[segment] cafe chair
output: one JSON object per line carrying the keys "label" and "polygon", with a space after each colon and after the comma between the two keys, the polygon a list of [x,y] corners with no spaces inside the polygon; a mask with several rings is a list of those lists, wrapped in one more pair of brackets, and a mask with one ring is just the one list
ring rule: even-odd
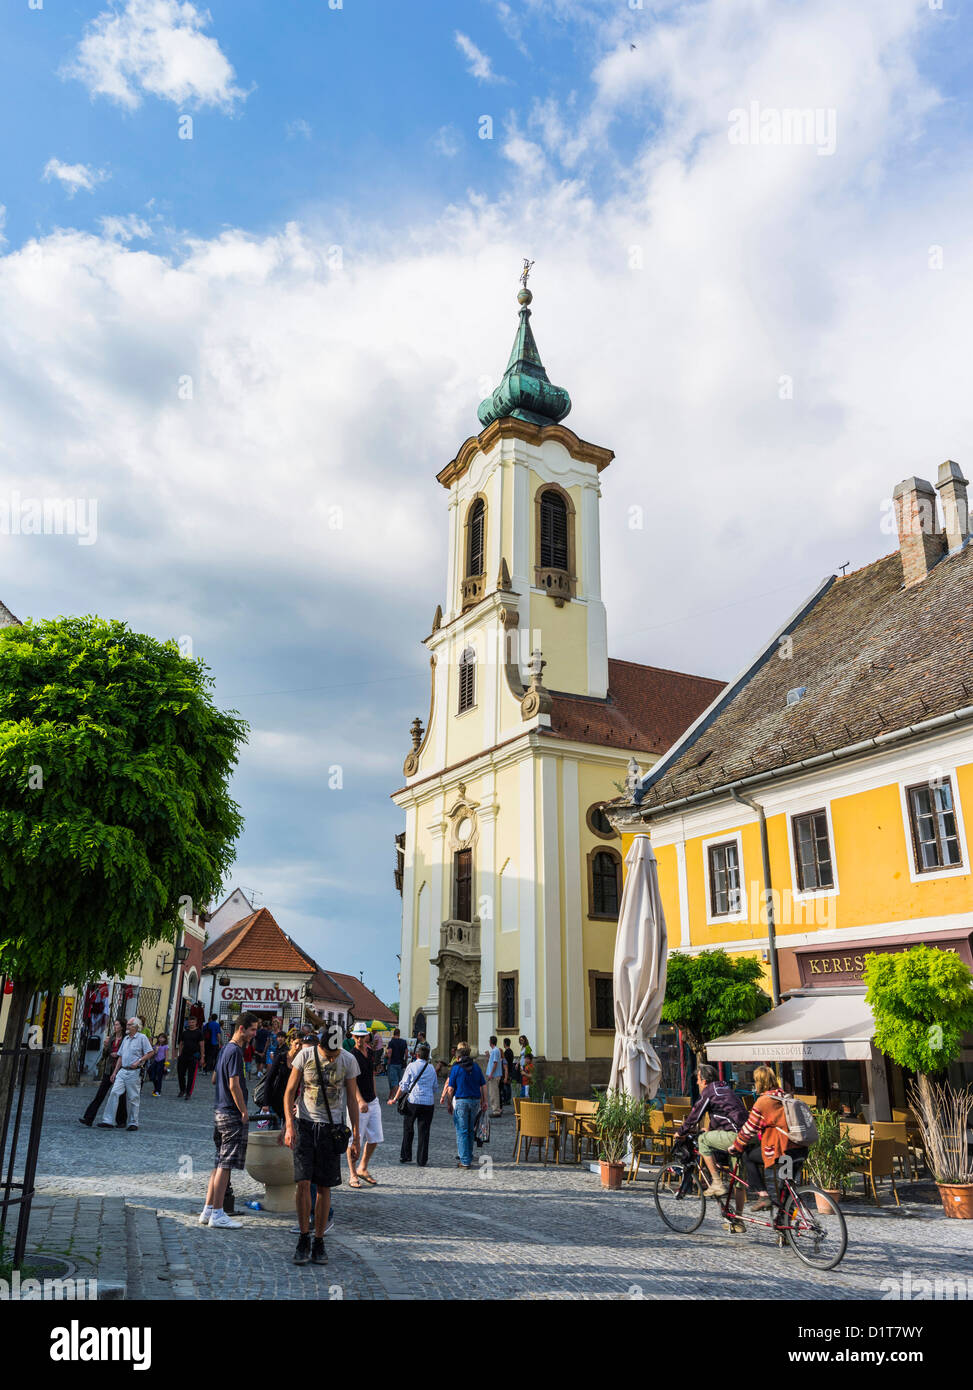
{"label": "cafe chair", "polygon": [[544,1149],[544,1164],[548,1162],[548,1152],[551,1138],[550,1127],[551,1104],[523,1101],[521,1105],[515,1157],[515,1162],[519,1164],[523,1145],[527,1143],[527,1161],[529,1162],[530,1150],[533,1143],[537,1144],[539,1158],[542,1144]]}
{"label": "cafe chair", "polygon": [[863,1173],[864,1180],[870,1187],[876,1206],[881,1206],[877,1185],[880,1180],[887,1178],[890,1182],[896,1205],[901,1205],[895,1184],[894,1165],[896,1154],[896,1141],[890,1139],[872,1138],[867,1154],[854,1161],[852,1165]]}

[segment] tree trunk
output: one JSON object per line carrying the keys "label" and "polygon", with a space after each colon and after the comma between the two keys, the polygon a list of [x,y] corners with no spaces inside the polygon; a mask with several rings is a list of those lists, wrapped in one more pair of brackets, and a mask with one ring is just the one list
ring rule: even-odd
{"label": "tree trunk", "polygon": [[24,981],[14,981],[9,1004],[0,1057],[0,1133],[6,1135],[9,1121],[8,1108],[12,1100],[18,1059],[17,1049],[21,1043],[29,1005],[35,991],[35,986]]}

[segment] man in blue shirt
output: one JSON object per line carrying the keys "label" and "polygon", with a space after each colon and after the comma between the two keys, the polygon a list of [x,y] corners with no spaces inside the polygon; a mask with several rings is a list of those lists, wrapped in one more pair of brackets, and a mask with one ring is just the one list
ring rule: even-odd
{"label": "man in blue shirt", "polygon": [[205,1206],[199,1217],[199,1224],[219,1228],[239,1228],[241,1223],[231,1219],[223,1210],[223,1203],[231,1169],[245,1169],[248,1132],[248,1100],[243,1049],[253,1039],[259,1019],[248,1012],[238,1016],[232,1040],[223,1047],[217,1059],[215,1077],[215,1136],[218,1140],[215,1165],[209,1180]]}

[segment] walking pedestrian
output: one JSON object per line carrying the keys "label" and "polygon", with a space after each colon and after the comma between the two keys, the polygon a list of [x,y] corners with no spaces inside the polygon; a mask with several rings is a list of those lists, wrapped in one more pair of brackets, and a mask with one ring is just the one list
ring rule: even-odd
{"label": "walking pedestrian", "polygon": [[200,1224],[214,1228],[237,1229],[242,1225],[224,1212],[224,1198],[232,1170],[244,1170],[248,1138],[248,1094],[244,1072],[243,1049],[256,1032],[257,1018],[251,1013],[242,1013],[237,1018],[231,1041],[224,1045],[218,1056],[215,1069],[214,1139],[218,1139],[215,1163],[209,1179],[204,1207],[198,1219]]}
{"label": "walking pedestrian", "polygon": [[456,1061],[451,1069],[439,1103],[446,1103],[449,1113],[453,1116],[457,1139],[458,1165],[465,1169],[471,1169],[474,1137],[474,1127],[478,1111],[487,1109],[486,1081],[481,1070],[472,1058],[469,1046],[466,1042],[460,1042],[456,1049]]}
{"label": "walking pedestrian", "polygon": [[258,1078],[262,1076],[267,1067],[267,1051],[272,1035],[266,1021],[261,1020],[253,1041],[253,1059],[256,1065],[256,1074]]}
{"label": "walking pedestrian", "polygon": [[216,1013],[211,1013],[209,1020],[204,1024],[202,1030],[205,1038],[207,1063],[204,1070],[212,1071],[215,1065],[221,1045],[221,1028]]}
{"label": "walking pedestrian", "polygon": [[377,1146],[384,1140],[380,1105],[377,1101],[374,1076],[374,1060],[371,1048],[368,1026],[363,1022],[358,1022],[352,1030],[355,1046],[352,1055],[357,1064],[358,1072],[356,1080],[358,1121],[361,1149],[360,1164],[353,1160],[351,1149],[347,1150],[350,1175],[349,1184],[352,1188],[360,1189],[363,1181],[370,1186],[379,1185],[369,1170],[369,1162]]}
{"label": "walking pedestrian", "polygon": [[205,1033],[191,1016],[182,1032],[180,1054],[177,1063],[177,1070],[179,1086],[178,1098],[190,1099],[193,1093],[199,1065],[205,1066],[207,1051]]}
{"label": "walking pedestrian", "polygon": [[501,1088],[501,1096],[502,1104],[510,1105],[512,1101],[512,1087],[515,1077],[515,1057],[511,1047],[511,1042],[510,1038],[503,1038],[503,1059],[504,1067],[503,1080]]}
{"label": "walking pedestrian", "polygon": [[387,1062],[387,1071],[390,1097],[399,1087],[402,1081],[408,1052],[408,1046],[406,1042],[400,1035],[400,1029],[396,1027],[386,1048]]}
{"label": "walking pedestrian", "polygon": [[[92,1127],[113,1084],[115,1073],[115,1064],[120,1046],[125,1035],[124,1024],[119,1018],[114,1021],[112,1033],[106,1037],[102,1055],[102,1078],[94,1098],[78,1121],[87,1127]],[[127,1108],[125,1096],[119,1098],[116,1120],[117,1127],[123,1127],[127,1121]]]}
{"label": "walking pedestrian", "polygon": [[502,1113],[502,1104],[500,1094],[500,1086],[502,1078],[503,1066],[502,1055],[495,1036],[491,1036],[489,1040],[489,1048],[486,1071],[487,1093],[490,1111],[493,1117],[499,1117]]}
{"label": "walking pedestrian", "polygon": [[400,1163],[412,1162],[413,1137],[414,1129],[418,1128],[418,1137],[416,1162],[419,1167],[427,1166],[431,1125],[435,1108],[437,1078],[435,1068],[430,1061],[430,1049],[427,1043],[417,1044],[418,1057],[408,1065],[395,1091],[388,1100],[389,1105],[395,1104],[403,1096],[407,1097],[405,1108],[403,1112],[403,1133],[400,1154]]}
{"label": "walking pedestrian", "polygon": [[119,1100],[124,1094],[126,1101],[129,1132],[138,1129],[141,1084],[144,1067],[154,1051],[149,1039],[141,1031],[141,1019],[134,1015],[127,1021],[126,1034],[120,1045],[115,1059],[112,1085],[99,1126],[103,1128],[114,1128]]}
{"label": "walking pedestrian", "polygon": [[520,1094],[523,1099],[529,1098],[529,1089],[534,1067],[533,1053],[526,1035],[520,1035],[518,1042],[521,1049],[519,1061],[520,1085]]}
{"label": "walking pedestrian", "polygon": [[153,1089],[152,1093],[155,1098],[161,1096],[162,1084],[165,1078],[167,1061],[169,1049],[167,1035],[161,1032],[157,1037],[154,1054],[147,1066],[147,1072],[152,1083]]}
{"label": "walking pedestrian", "polygon": [[[293,1260],[295,1264],[327,1264],[324,1236],[330,1218],[331,1189],[341,1184],[341,1149],[345,1133],[342,1121],[346,1104],[350,1122],[349,1154],[355,1157],[360,1152],[356,1052],[349,1053],[338,1045],[338,1037],[326,1032],[298,1052],[292,1064],[283,1106],[285,1123],[284,1144],[293,1150],[299,1237]],[[313,1246],[310,1237],[312,1183],[317,1188]]]}

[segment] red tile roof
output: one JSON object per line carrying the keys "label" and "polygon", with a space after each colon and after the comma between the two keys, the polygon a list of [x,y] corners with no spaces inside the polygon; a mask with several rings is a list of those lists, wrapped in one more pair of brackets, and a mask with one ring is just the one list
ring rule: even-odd
{"label": "red tile roof", "polygon": [[398,1026],[398,1019],[384,1003],[356,977],[328,970],[327,975],[352,997],[353,1005],[352,1011],[356,1020],[368,1022],[375,1018],[392,1026]]}
{"label": "red tile roof", "polygon": [[283,931],[267,908],[261,908],[230,927],[205,949],[203,959],[204,969],[221,966],[228,969],[274,971],[282,971],[305,974],[318,970],[316,962],[299,948]]}
{"label": "red tile roof", "polygon": [[597,745],[660,753],[669,748],[725,687],[725,682],[636,663],[608,658],[609,686],[607,699],[552,693],[553,705],[549,735]]}

